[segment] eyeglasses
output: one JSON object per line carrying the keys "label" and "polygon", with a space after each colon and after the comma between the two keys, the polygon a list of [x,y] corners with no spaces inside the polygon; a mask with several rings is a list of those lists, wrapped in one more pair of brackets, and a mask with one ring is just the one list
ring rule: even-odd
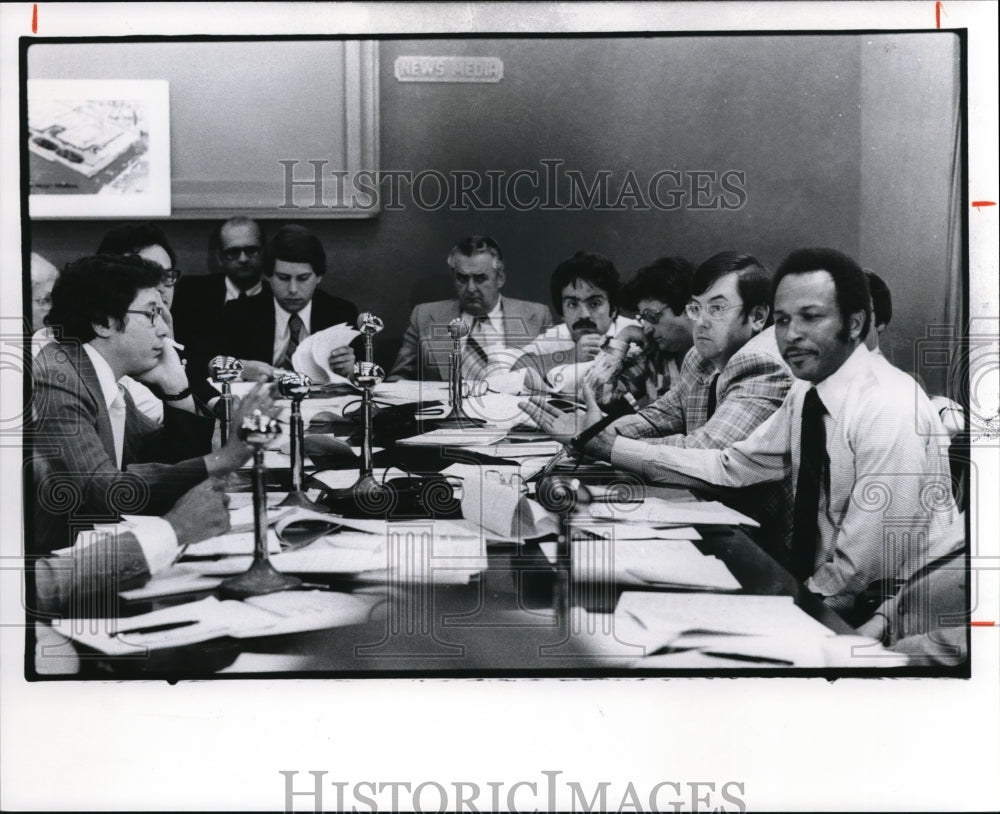
{"label": "eyeglasses", "polygon": [[148,318],[151,325],[155,326],[157,318],[162,317],[163,312],[164,310],[162,306],[153,306],[148,310],[126,310],[126,313],[142,315]]}
{"label": "eyeglasses", "polygon": [[161,277],[161,284],[168,287],[171,287],[175,285],[179,279],[182,273],[179,269],[173,268],[168,269],[163,269]]}
{"label": "eyeglasses", "polygon": [[221,254],[227,261],[234,262],[239,260],[244,253],[248,259],[252,260],[259,256],[262,247],[250,245],[252,246],[240,246],[232,247],[221,250]]}
{"label": "eyeglasses", "polygon": [[649,309],[644,309],[640,311],[638,315],[639,319],[651,325],[657,325],[664,311],[666,310],[667,306],[657,310]]}
{"label": "eyeglasses", "polygon": [[706,305],[691,302],[687,304],[685,310],[688,316],[692,320],[698,320],[704,312],[709,319],[716,320],[722,319],[725,313],[730,310],[744,306],[742,302],[732,305],[726,306],[719,303],[713,303]]}

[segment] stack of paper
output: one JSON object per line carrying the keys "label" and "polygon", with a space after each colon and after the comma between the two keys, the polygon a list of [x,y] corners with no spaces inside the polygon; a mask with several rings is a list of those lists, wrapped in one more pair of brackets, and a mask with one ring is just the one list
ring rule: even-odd
{"label": "stack of paper", "polygon": [[378,400],[390,404],[404,404],[446,400],[448,395],[448,383],[444,382],[410,381],[383,382],[375,387],[374,394]]}
{"label": "stack of paper", "polygon": [[571,566],[574,580],[624,586],[629,585],[657,588],[738,591],[741,586],[722,561],[715,557],[702,554],[691,542],[684,540],[622,540],[580,539],[572,539]]}
{"label": "stack of paper", "polygon": [[329,365],[329,356],[336,349],[346,347],[361,333],[344,322],[320,331],[305,338],[297,347],[292,358],[292,363],[296,372],[307,375],[314,384],[336,383],[348,383],[348,379],[333,372]]}
{"label": "stack of paper", "polygon": [[694,502],[681,501],[675,502],[652,497],[639,504],[595,504],[590,507],[590,514],[593,518],[614,520],[618,522],[634,522],[649,525],[665,524],[684,525],[698,524],[705,525],[742,525],[758,527],[759,522],[716,501]]}
{"label": "stack of paper", "polygon": [[[647,656],[670,656],[695,651],[713,659],[713,665],[734,668],[821,666],[825,665],[824,644],[834,633],[793,604],[792,597],[725,594],[634,592],[627,591],[622,594],[614,613],[615,635],[622,641],[645,646]],[[662,666],[648,658],[641,661],[641,666]]]}
{"label": "stack of paper", "polygon": [[232,600],[221,601],[214,597],[123,619],[64,619],[54,624],[53,628],[63,635],[101,652],[113,655],[141,654],[144,650],[184,646],[223,636],[245,638],[307,631],[362,623],[369,619],[374,608],[384,600],[380,596],[356,595],[330,591],[287,591],[240,601]]}

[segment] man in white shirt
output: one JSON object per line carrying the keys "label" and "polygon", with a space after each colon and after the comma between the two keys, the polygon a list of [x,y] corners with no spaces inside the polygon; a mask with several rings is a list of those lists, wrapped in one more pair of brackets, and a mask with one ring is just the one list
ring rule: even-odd
{"label": "man in white shirt", "polygon": [[508,371],[516,358],[507,349],[518,349],[529,343],[552,324],[551,312],[545,305],[500,296],[507,278],[502,249],[492,237],[481,235],[472,235],[461,240],[452,247],[447,260],[456,293],[456,299],[419,304],[413,310],[399,351],[388,380],[411,379],[448,382],[453,341],[448,329],[454,319],[461,318],[470,330],[461,340],[464,376],[469,379],[482,379],[495,372]]}
{"label": "man in white shirt", "polygon": [[[249,458],[251,450],[234,432],[226,446],[211,453],[213,419],[202,414],[194,403],[183,367],[168,337],[158,286],[162,270],[152,262],[135,256],[98,255],[73,262],[64,269],[54,288],[48,322],[61,338],[40,350],[33,369],[35,426],[33,432],[35,485],[29,492],[35,499],[35,550],[51,551],[69,546],[81,526],[117,519],[121,514],[162,514],[186,491],[207,477],[233,471]],[[121,381],[126,376],[140,379],[166,403],[162,427],[140,412]],[[270,407],[270,394],[261,388],[242,402],[239,413]]]}
{"label": "man in white shirt", "polygon": [[86,617],[90,609],[108,606],[108,600],[120,591],[136,587],[170,566],[187,545],[224,533],[229,529],[228,497],[224,493],[221,480],[206,480],[181,496],[163,517],[135,515],[116,525],[100,526],[79,533],[72,548],[34,561],[30,572],[34,578],[34,600],[29,602],[29,608],[42,615],[76,615]]}
{"label": "man in white shirt", "polygon": [[875,358],[862,343],[870,318],[869,292],[863,272],[853,260],[832,249],[801,249],[786,257],[775,275],[773,293],[775,335],[780,353],[797,379],[779,409],[750,436],[723,449],[693,449],[649,445],[640,440],[602,435],[592,441],[595,455],[640,463],[641,472],[652,480],[690,484],[692,478],[720,486],[738,487],[790,478],[796,492],[790,557],[793,572],[832,609],[851,619],[856,602],[873,586],[905,580],[933,559],[963,546],[964,529],[953,500],[947,459],[942,450],[943,427],[931,403],[910,377]]}
{"label": "man in white shirt", "polygon": [[[292,356],[304,338],[342,322],[355,326],[359,312],[352,302],[318,289],[327,272],[327,256],[322,243],[316,235],[304,227],[292,224],[280,228],[271,239],[266,255],[264,273],[269,285],[269,295],[239,299],[226,303],[218,336],[219,345],[211,354],[220,353],[240,359],[244,365],[244,379],[261,375],[273,378],[277,370],[292,370]],[[333,372],[347,377],[353,369],[356,354],[350,345],[332,349],[327,362]]]}
{"label": "man in white shirt", "polygon": [[537,372],[549,391],[576,395],[578,384],[591,368],[594,360],[608,339],[616,336],[627,326],[638,327],[638,322],[619,313],[620,281],[618,271],[608,258],[598,253],[580,251],[559,264],[553,272],[550,281],[552,302],[556,313],[563,321],[547,330],[520,350],[514,369],[530,369]]}

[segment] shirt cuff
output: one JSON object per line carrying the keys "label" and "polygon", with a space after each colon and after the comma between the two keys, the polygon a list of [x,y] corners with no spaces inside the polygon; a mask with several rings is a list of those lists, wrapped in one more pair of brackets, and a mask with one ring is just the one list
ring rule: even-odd
{"label": "shirt cuff", "polygon": [[611,451],[610,460],[613,466],[625,469],[645,475],[645,454],[649,447],[645,442],[620,436],[616,436]]}
{"label": "shirt cuff", "polygon": [[162,517],[146,515],[132,515],[123,517],[124,521],[115,528],[121,531],[130,531],[136,538],[149,567],[150,574],[154,575],[172,564],[177,553],[178,542],[175,531],[169,522]]}

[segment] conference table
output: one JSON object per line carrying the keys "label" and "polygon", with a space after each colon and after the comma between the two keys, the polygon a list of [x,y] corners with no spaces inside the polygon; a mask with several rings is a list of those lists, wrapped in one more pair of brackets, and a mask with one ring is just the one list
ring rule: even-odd
{"label": "conference table", "polygon": [[[150,649],[126,655],[110,655],[40,629],[35,664],[39,676],[57,672],[81,678],[199,679],[209,677],[534,677],[559,676],[839,674],[901,666],[876,644],[853,635],[855,631],[800,584],[740,526],[726,524],[698,524],[693,544],[699,554],[719,559],[738,583],[736,590],[704,591],[679,586],[620,584],[611,569],[593,579],[576,578],[565,547],[558,547],[559,531],[580,537],[574,522],[534,538],[502,540],[484,531],[483,561],[468,574],[463,561],[458,579],[429,577],[425,561],[421,577],[406,579],[389,572],[378,578],[304,571],[297,573],[314,595],[329,593],[355,601],[363,611],[347,622],[315,630],[237,638],[225,635],[182,646]],[[752,615],[795,614],[793,628],[807,630],[806,658],[717,646],[722,631],[683,630],[694,637],[691,646],[678,646],[678,628],[658,638],[641,609],[663,602],[680,610],[697,605],[732,615],[735,599]],[[414,411],[399,405],[392,418],[399,426],[376,433],[375,467],[401,466],[410,475],[433,473],[457,459],[488,468],[497,464],[467,448],[461,453],[445,447],[405,448],[395,440],[413,430]],[[428,555],[435,525],[444,522],[431,511],[387,518],[386,529],[403,557]],[[215,589],[153,598],[121,599],[108,613],[121,621],[160,609],[219,596]],[[342,399],[309,403],[310,433],[343,409]],[[644,485],[641,499],[678,497],[678,490]],[[288,487],[288,472],[278,469],[267,473],[272,487]],[[332,460],[316,456],[311,467],[315,475],[331,471]],[[613,551],[615,541],[583,531],[588,540]],[[322,481],[309,478],[310,495],[323,499]],[[594,470],[586,468],[570,472],[586,484]],[[714,635],[712,648],[697,642],[698,634]],[[356,469],[357,461],[340,458],[340,470]],[[233,488],[246,497],[246,474]],[[881,658],[857,658],[858,648]]]}

